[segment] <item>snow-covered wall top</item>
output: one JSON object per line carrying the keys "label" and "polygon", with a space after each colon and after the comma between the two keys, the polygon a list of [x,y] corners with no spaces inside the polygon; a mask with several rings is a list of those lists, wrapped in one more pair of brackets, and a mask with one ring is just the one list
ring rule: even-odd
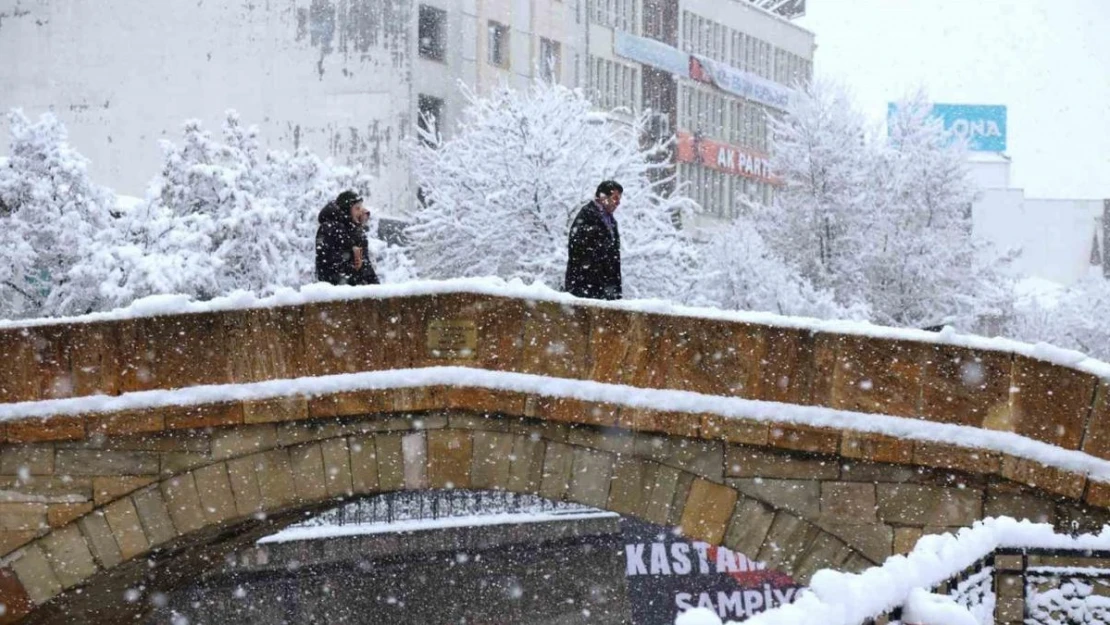
{"label": "snow-covered wall top", "polygon": [[284,289],[270,297],[258,297],[245,291],[199,303],[183,295],[162,295],[145,298],[126,308],[75,317],[19,320],[0,320],[0,330],[80,323],[90,323],[171,315],[267,308],[354,300],[456,294],[488,295],[593,307],[597,308],[735,322],[791,329],[960,347],[1019,355],[1068,367],[1110,380],[1110,363],[1091,358],[1080,352],[1058,348],[1047,344],[1031,344],[999,337],[986,337],[958,333],[949,328],[939,332],[879,326],[866,322],[790,317],[767,312],[734,311],[686,306],[663,300],[642,300],[610,302],[582,300],[540,284],[526,285],[519,282],[510,283],[498,278],[466,278],[437,281],[422,281],[367,287],[339,287],[323,284],[307,285],[299,289]]}
{"label": "snow-covered wall top", "polygon": [[1110,550],[1110,527],[1097,534],[1085,534],[1074,537],[1055,533],[1053,526],[1005,518],[985,520],[955,533],[923,537],[911,553],[891,557],[881,566],[856,574],[825,570],[815,574],[808,589],[792,604],[768,611],[747,620],[745,625],[857,625],[907,603],[915,591],[931,588],[953,577],[982,558],[1001,548],[1060,549],[1102,551]]}

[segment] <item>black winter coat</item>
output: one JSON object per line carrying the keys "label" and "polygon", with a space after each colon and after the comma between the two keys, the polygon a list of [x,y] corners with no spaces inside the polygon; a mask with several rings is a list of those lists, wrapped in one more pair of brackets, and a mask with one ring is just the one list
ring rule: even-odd
{"label": "black winter coat", "polygon": [[[319,225],[316,237],[316,280],[337,285],[357,285],[380,284],[368,253],[368,239],[362,227],[352,221],[348,213],[340,209],[336,202],[330,202],[319,214]],[[363,261],[361,270],[355,271],[354,252],[355,247],[361,248]]]}
{"label": "black winter coat", "polygon": [[622,282],[620,240],[619,231],[614,220],[612,232],[607,228],[601,213],[604,209],[592,201],[580,210],[571,227],[568,246],[568,260],[564,285],[567,292],[579,297],[608,300],[616,300],[622,298]]}

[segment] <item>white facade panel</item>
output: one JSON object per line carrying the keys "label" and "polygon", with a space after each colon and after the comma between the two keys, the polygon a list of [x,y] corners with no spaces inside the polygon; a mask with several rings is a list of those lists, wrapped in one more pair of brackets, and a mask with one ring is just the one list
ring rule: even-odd
{"label": "white facade panel", "polygon": [[308,147],[322,156],[360,163],[379,180],[370,193],[373,204],[388,208],[403,205],[410,193],[406,165],[399,150],[411,121],[411,0],[383,0],[358,7],[342,2],[287,0],[256,3],[65,0],[22,1],[20,14],[4,18],[0,33],[0,58],[19,60],[0,71],[0,109],[23,108],[29,115],[52,109],[70,128],[71,143],[89,158],[93,177],[125,194],[141,195],[160,167],[159,139],[177,139],[183,122],[196,117],[217,134],[226,109],[237,109],[245,122],[259,125],[265,145],[276,148]]}
{"label": "white facade panel", "polygon": [[1010,162],[1005,160],[989,162],[972,162],[970,166],[970,174],[972,179],[980,189],[1007,189],[1010,185]]}
{"label": "white facade panel", "polygon": [[1080,279],[1090,270],[1096,237],[1101,241],[1103,210],[1103,200],[1069,200],[1025,198],[1022,189],[985,189],[980,200],[973,206],[973,231],[977,237],[992,243],[999,252],[1013,251],[1017,254],[1011,269],[1020,277],[1037,277],[1064,285],[1069,285]]}

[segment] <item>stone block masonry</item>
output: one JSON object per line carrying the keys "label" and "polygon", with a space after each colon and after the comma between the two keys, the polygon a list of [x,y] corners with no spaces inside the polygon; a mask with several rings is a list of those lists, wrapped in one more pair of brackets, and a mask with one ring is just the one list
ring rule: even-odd
{"label": "stone block masonry", "polygon": [[[360,496],[390,491],[435,488],[502,489],[595,506],[681,529],[685,534],[765,560],[803,582],[822,566],[855,570],[907,549],[923,534],[964,527],[989,514],[1009,514],[1065,526],[1077,519],[1096,526],[1108,521],[1110,487],[1081,473],[1005,453],[745,414],[737,416],[646,407],[633,394],[603,401],[539,390],[532,392],[441,382],[395,388],[337,389],[245,399],[214,395],[185,404],[0,421],[0,601],[6,609],[0,622],[57,622],[60,604],[84,623],[117,622],[125,611],[143,609],[121,603],[118,585],[198,575],[233,544],[272,532],[308,513]],[[1107,383],[1092,374],[1008,353],[691,317],[464,293],[324,302],[271,308],[0,329],[0,408],[20,402],[304,378],[343,373],[447,366],[552,376],[552,389],[568,379],[841,409],[1007,431],[1054,446],[1110,459]],[[429,349],[428,320],[460,320],[477,332],[472,354]]]}

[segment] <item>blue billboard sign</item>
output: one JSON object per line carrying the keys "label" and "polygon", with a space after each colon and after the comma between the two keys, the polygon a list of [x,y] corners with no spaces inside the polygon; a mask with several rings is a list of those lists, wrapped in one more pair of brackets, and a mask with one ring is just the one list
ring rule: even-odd
{"label": "blue billboard sign", "polygon": [[[933,104],[932,114],[943,121],[945,129],[965,138],[971,151],[984,152],[1004,152],[1007,148],[1007,106],[997,105]],[[898,106],[892,102],[888,107],[888,116],[893,116]]]}

